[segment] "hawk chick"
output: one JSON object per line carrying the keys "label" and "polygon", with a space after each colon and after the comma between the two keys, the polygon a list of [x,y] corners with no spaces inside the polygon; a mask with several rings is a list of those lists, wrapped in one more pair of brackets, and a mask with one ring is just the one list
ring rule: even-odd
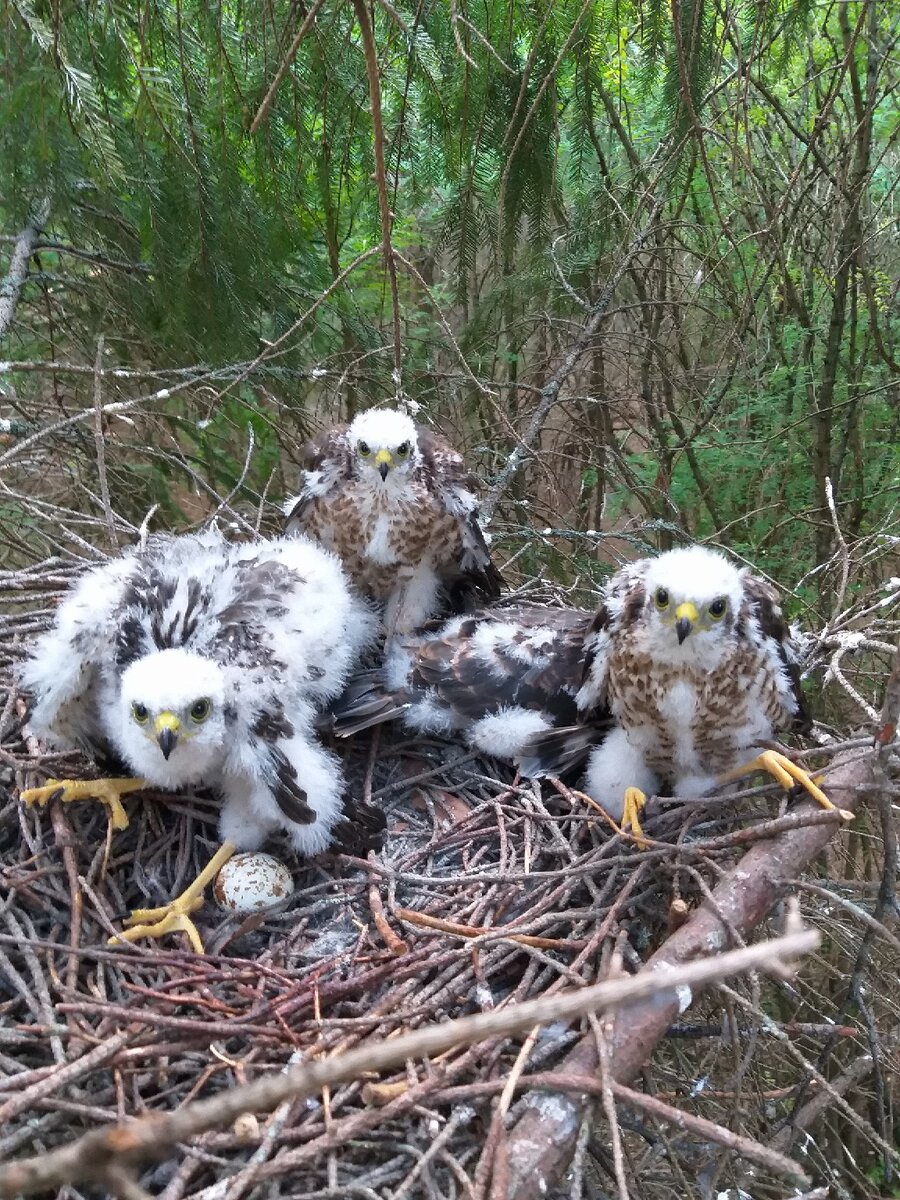
{"label": "hawk chick", "polygon": [[[218,831],[229,849],[257,849],[272,830],[284,829],[298,852],[311,855],[325,848],[341,812],[343,784],[339,760],[321,745],[315,731],[315,716],[341,689],[360,654],[373,640],[376,621],[363,601],[351,594],[337,558],[306,539],[286,538],[234,546],[213,531],[189,536],[160,536],[81,577],[58,610],[53,627],[39,639],[21,670],[21,682],[33,695],[32,731],[57,745],[77,748],[94,758],[115,756],[141,778],[51,785],[23,794],[25,801],[43,803],[61,791],[63,800],[95,795],[109,803],[117,827],[128,824],[118,796],[145,785],[171,790],[200,785],[214,789],[223,800]],[[189,897],[197,908],[202,887]],[[190,929],[186,919],[171,927]]]}
{"label": "hawk chick", "polygon": [[[576,699],[582,718],[600,709],[611,714],[615,727],[589,755],[585,780],[586,790],[609,811],[616,812],[629,785],[654,793],[664,784],[681,796],[696,796],[713,786],[720,774],[734,768],[751,749],[788,727],[808,728],[809,719],[800,686],[797,662],[775,588],[712,550],[696,546],[672,551],[625,566],[611,578],[585,640],[584,676]],[[522,768],[533,774],[555,771],[575,730],[541,738],[522,755]]]}
{"label": "hawk chick", "polygon": [[404,413],[391,409],[371,409],[357,416],[351,424],[323,432],[304,447],[300,494],[285,504],[287,532],[305,532],[339,555],[353,581],[364,594],[382,604],[387,635],[410,633],[439,612],[461,612],[499,597],[502,580],[491,560],[485,537],[477,521],[476,482],[466,469],[461,456],[441,438],[416,424]]}

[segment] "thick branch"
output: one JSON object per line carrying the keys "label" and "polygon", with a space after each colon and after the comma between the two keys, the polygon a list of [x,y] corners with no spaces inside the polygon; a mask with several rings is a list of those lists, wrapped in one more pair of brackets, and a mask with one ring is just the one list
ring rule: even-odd
{"label": "thick branch", "polygon": [[654,997],[653,1003],[663,1003],[663,993],[674,999],[674,988],[694,987],[723,979],[737,972],[781,964],[815,948],[820,940],[814,931],[805,931],[703,960],[597,984],[569,994],[549,996],[500,1009],[431,1026],[318,1061],[300,1065],[283,1074],[266,1077],[207,1099],[189,1104],[172,1113],[150,1116],[125,1124],[94,1131],[50,1153],[0,1167],[0,1197],[9,1198],[87,1179],[104,1179],[111,1165],[122,1168],[165,1155],[176,1143],[232,1121],[246,1111],[270,1111],[286,1100],[313,1096],[327,1086],[359,1078],[365,1073],[401,1066],[405,1061],[441,1054],[452,1048],[494,1037],[515,1034],[544,1023],[569,1020],[591,1012]]}
{"label": "thick branch", "polygon": [[[651,956],[636,979],[715,951],[727,944],[728,932],[723,926],[719,913],[739,935],[747,936],[765,917],[781,893],[781,881],[798,876],[834,835],[834,826],[817,825],[800,828],[754,846],[714,889],[711,902],[707,902]],[[528,1106],[509,1136],[510,1185],[509,1200],[540,1200],[566,1169],[574,1151],[579,1121],[586,1102],[563,1096],[556,1108],[537,1098]],[[632,1005],[616,1019],[611,1052],[614,1078],[622,1084],[636,1076],[681,1010],[683,998],[668,993]],[[838,807],[855,809],[859,790],[873,785],[872,758],[850,751],[829,770],[825,787]],[[597,1070],[596,1040],[590,1034],[577,1043],[557,1069],[561,1072],[586,1075]],[[813,811],[813,801],[798,806],[798,811]]]}

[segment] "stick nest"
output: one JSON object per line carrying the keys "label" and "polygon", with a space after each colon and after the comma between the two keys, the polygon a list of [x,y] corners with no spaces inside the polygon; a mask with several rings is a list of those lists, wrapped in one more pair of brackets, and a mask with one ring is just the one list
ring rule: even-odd
{"label": "stick nest", "polygon": [[[15,787],[91,770],[74,756],[43,754],[27,734],[26,705],[11,684],[9,655],[2,713],[0,977],[0,1158],[41,1153],[99,1124],[177,1107],[249,1079],[428,1024],[596,981],[613,969],[637,970],[754,842],[778,833],[778,806],[791,803],[771,785],[693,803],[656,801],[647,820],[652,846],[641,853],[571,790],[516,781],[511,771],[452,744],[407,739],[393,729],[345,746],[351,818],[343,848],[303,863],[278,844],[267,847],[291,865],[297,890],[281,911],[240,919],[207,902],[196,918],[209,953],[200,959],[180,949],[177,937],[120,949],[106,943],[131,908],[156,906],[179,892],[214,852],[217,805],[212,796],[141,794],[126,800],[131,826],[111,836],[104,809],[88,802],[26,813]],[[890,1056],[884,1033],[897,1019],[895,972],[881,978],[893,946],[872,929],[894,916],[873,910],[885,864],[870,821],[829,848],[822,891],[800,890],[805,916],[827,932],[826,947],[793,984],[747,981],[699,1000],[658,1049],[643,1084],[660,1098],[767,1144],[783,1130],[781,1149],[806,1142],[806,1169],[856,1195],[875,1196],[890,1171]],[[167,1200],[239,1196],[451,1198],[505,1196],[529,1076],[554,1070],[591,1025],[549,1025],[524,1038],[493,1039],[264,1114],[247,1114],[233,1126],[200,1137],[143,1173],[140,1186]],[[597,1102],[572,1124],[570,1174],[545,1188],[550,1197],[616,1194],[625,1185],[642,1197],[718,1194],[749,1184],[747,1164],[709,1139],[619,1105],[616,1113]],[[24,640],[49,618],[46,597],[66,585],[71,568],[57,561],[8,578],[8,622]],[[786,1196],[786,1182],[750,1167],[753,1197]],[[797,1118],[821,1091],[804,1063],[834,1082],[835,1092],[805,1124]],[[366,853],[367,815],[374,807],[387,816],[382,848]],[[871,731],[819,747],[817,763],[854,744],[870,755]],[[557,1129],[566,1091],[544,1090],[536,1099]],[[871,660],[852,686],[858,693],[873,675]],[[866,635],[883,643],[896,631],[885,626]],[[833,652],[822,638],[819,658]]]}

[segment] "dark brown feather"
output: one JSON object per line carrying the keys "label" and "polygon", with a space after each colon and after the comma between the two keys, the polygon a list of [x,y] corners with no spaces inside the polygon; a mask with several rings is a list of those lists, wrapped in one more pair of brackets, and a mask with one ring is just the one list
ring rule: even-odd
{"label": "dark brown feather", "polygon": [[790,639],[789,627],[782,610],[779,594],[773,586],[757,576],[747,575],[744,581],[745,591],[764,636],[776,642],[779,656],[791,682],[792,692],[797,704],[797,710],[792,724],[795,731],[806,735],[812,727],[812,716],[802,688],[801,675],[798,664],[789,654],[787,649]]}
{"label": "dark brown feather", "polygon": [[296,770],[279,748],[272,746],[269,753],[274,776],[272,787],[272,794],[280,810],[289,820],[302,825],[308,825],[315,822],[316,814],[308,803],[307,793],[298,785]]}
{"label": "dark brown feather", "polygon": [[[473,563],[465,569],[460,562],[460,574],[454,578],[448,578],[445,585],[446,607],[449,613],[457,615],[471,610],[479,604],[490,603],[500,598],[504,584],[502,576],[492,561],[489,548],[477,518],[477,509],[461,518],[464,530],[464,553]],[[467,468],[463,459],[444,438],[428,429],[417,425],[418,447],[422,456],[422,471],[430,490],[446,494],[451,489],[464,489],[477,496],[480,482]]]}
{"label": "dark brown feather", "polygon": [[[326,462],[336,462],[342,465],[341,475],[348,476],[352,473],[353,459],[346,437],[349,427],[345,423],[319,432],[311,438],[302,446],[298,456],[301,470],[306,471],[316,471],[322,469]],[[315,502],[316,497],[301,494],[285,517],[288,524],[295,523],[303,524],[308,507]]]}
{"label": "dark brown feather", "polygon": [[[516,706],[545,712],[556,721],[573,722],[577,714],[574,696],[580,684],[585,635],[592,614],[581,610],[544,608],[528,606],[479,612],[464,622],[455,635],[426,641],[417,653],[411,677],[411,692],[431,691],[456,714],[469,720],[475,720],[502,707]],[[521,627],[513,642],[524,643],[535,628],[553,629],[552,644],[536,663],[523,662],[510,648],[500,646],[489,668],[472,650],[472,639],[481,625],[488,624],[502,625],[508,623]]]}

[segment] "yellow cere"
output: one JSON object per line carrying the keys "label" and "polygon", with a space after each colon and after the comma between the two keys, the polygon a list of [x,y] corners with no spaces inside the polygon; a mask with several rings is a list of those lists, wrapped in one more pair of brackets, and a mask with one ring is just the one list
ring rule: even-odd
{"label": "yellow cere", "polygon": [[686,619],[692,622],[697,622],[699,614],[696,606],[691,602],[684,602],[677,607],[675,611],[675,616],[677,620]]}

